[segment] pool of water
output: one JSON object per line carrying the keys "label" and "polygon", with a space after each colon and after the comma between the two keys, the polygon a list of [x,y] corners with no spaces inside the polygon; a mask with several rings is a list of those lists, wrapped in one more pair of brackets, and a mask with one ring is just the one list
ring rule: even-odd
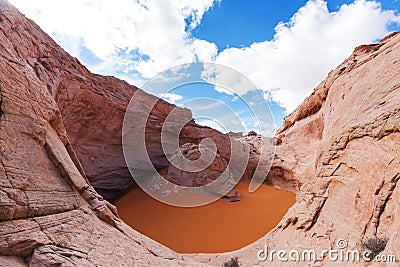
{"label": "pool of water", "polygon": [[187,208],[175,207],[160,202],[149,196],[139,188],[134,188],[115,202],[122,219],[133,228],[156,241],[180,253],[215,253],[226,252],[238,249],[250,244],[262,237],[277,225],[287,211],[295,202],[295,194],[284,190],[279,190],[273,187],[263,185],[254,193],[248,193],[248,183],[241,182],[237,185],[237,189],[242,195],[241,201],[235,202],[228,202],[221,199],[213,203],[201,207]]}

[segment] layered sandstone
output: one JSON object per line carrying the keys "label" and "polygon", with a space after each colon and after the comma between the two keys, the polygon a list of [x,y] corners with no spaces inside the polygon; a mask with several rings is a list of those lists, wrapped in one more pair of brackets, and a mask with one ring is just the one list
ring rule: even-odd
{"label": "layered sandstone", "polygon": [[[0,1],[0,178],[0,266],[112,266],[155,265],[164,266],[184,264],[199,265],[192,262],[183,262],[182,257],[133,230],[119,219],[114,207],[93,189],[87,178],[84,168],[88,168],[88,173],[94,174],[88,166],[88,158],[82,157],[86,165],[82,168],[79,158],[86,154],[81,151],[76,157],[74,148],[80,140],[84,140],[83,151],[91,147],[93,155],[97,156],[97,144],[90,143],[86,137],[90,124],[72,128],[71,133],[66,131],[65,126],[85,122],[74,119],[92,115],[92,108],[110,99],[124,101],[123,97],[129,97],[128,91],[132,92],[132,87],[119,81],[120,87],[110,87],[117,79],[92,75],[74,59],[69,56],[31,21],[26,19],[13,7],[4,1]],[[92,90],[90,85],[102,82],[105,87],[102,91]],[[101,115],[105,121],[113,118],[119,112],[115,111]],[[111,163],[99,162],[98,168]],[[123,88],[119,94],[114,94],[119,88]],[[119,169],[117,156],[115,169]],[[95,102],[83,102],[88,98]],[[114,147],[112,143],[104,146]],[[75,140],[73,146],[70,140]]]}
{"label": "layered sandstone", "polygon": [[[92,74],[74,58],[67,54],[33,22],[27,19],[5,1],[0,0],[0,156],[0,265],[24,266],[28,264],[42,266],[59,264],[88,266],[143,265],[198,265],[193,258],[206,264],[219,265],[236,255],[244,265],[266,265],[257,260],[257,251],[266,245],[270,249],[289,251],[294,248],[322,250],[334,246],[337,239],[348,239],[348,249],[359,249],[363,241],[371,237],[389,238],[383,254],[398,254],[400,223],[399,212],[400,194],[398,184],[400,165],[400,109],[400,34],[391,35],[378,44],[361,46],[323,81],[306,100],[286,120],[276,136],[276,152],[267,183],[297,192],[297,201],[274,230],[254,244],[235,252],[218,255],[181,256],[141,235],[128,227],[119,219],[113,207],[103,197],[111,199],[133,183],[122,154],[121,133],[123,117],[130,98],[138,89],[118,79]],[[207,127],[198,126],[192,121],[190,111],[181,109],[182,119],[190,121],[180,132],[181,145],[188,143],[198,145],[202,139],[211,138],[216,144],[221,165],[219,171],[230,157],[229,137]],[[162,124],[169,112],[177,107],[158,100],[146,130],[152,161],[158,170],[169,166],[160,144],[160,133]],[[242,179],[248,181],[252,175],[260,154],[257,136],[248,136],[246,141],[251,147],[251,161]],[[314,264],[336,265],[325,258]],[[153,100],[155,96],[144,94],[143,103]],[[304,262],[298,263],[289,262],[286,266],[304,266]],[[266,167],[270,162],[268,157],[259,159]],[[282,264],[267,262],[268,266]]]}
{"label": "layered sandstone", "polygon": [[[358,46],[351,56],[336,68],[292,114],[287,117],[281,129],[277,131],[278,144],[272,169],[269,175],[272,180],[297,190],[297,201],[274,230],[255,243],[236,252],[220,255],[198,255],[197,259],[205,259],[213,264],[219,264],[236,255],[244,265],[277,266],[304,266],[309,263],[313,266],[336,266],[342,264],[348,266],[398,266],[400,258],[399,251],[400,215],[399,217],[400,189],[398,183],[400,175],[400,34],[396,33],[384,38],[379,44]],[[362,243],[371,238],[388,239],[387,244],[381,255],[397,255],[397,262],[393,263],[341,262],[330,261],[327,256],[313,262],[280,262],[276,257],[274,262],[261,262],[257,260],[257,251],[266,247],[270,250],[301,250],[313,249],[319,252],[328,248],[338,249],[336,242],[341,239],[347,240],[347,250],[363,250]]]}
{"label": "layered sandstone", "polygon": [[[122,150],[122,128],[124,116],[131,97],[138,91],[136,87],[114,77],[97,75],[90,72],[75,58],[69,55],[33,22],[25,18],[16,10],[5,4],[3,0],[1,26],[4,37],[3,41],[13,48],[16,57],[28,64],[33,71],[38,82],[47,89],[47,94],[53,98],[60,112],[60,119],[65,127],[68,138],[92,186],[106,199],[112,199],[129,187],[133,182],[125,161]],[[162,100],[158,100],[148,117],[146,128],[146,141],[148,148],[148,153],[156,169],[160,170],[169,166],[161,145],[160,134],[166,117],[174,110],[178,116],[177,120],[189,122],[180,131],[180,144],[191,143],[198,144],[203,138],[211,138],[217,146],[218,152],[224,159],[229,159],[230,153],[230,141],[228,136],[208,127],[198,125],[193,121],[190,110],[179,108]],[[142,105],[153,102],[156,97],[139,90],[142,95],[140,100]],[[163,129],[176,134],[176,130],[173,125],[168,129]]]}
{"label": "layered sandstone", "polygon": [[[221,172],[230,156],[230,137],[211,128],[198,125],[192,120],[190,110],[178,108],[118,79],[90,73],[77,59],[70,56],[33,22],[22,15],[6,1],[2,0],[0,4],[1,28],[1,122],[1,180],[1,224],[0,253],[2,262],[23,262],[18,257],[33,265],[60,264],[91,265],[97,262],[127,264],[134,262],[138,264],[162,263],[166,265],[182,263],[180,256],[137,233],[125,225],[119,218],[114,207],[103,198],[112,199],[130,186],[133,182],[122,153],[121,131],[125,110],[133,94],[140,91],[142,105],[156,101],[156,105],[151,110],[146,127],[146,140],[150,157],[156,169],[163,169],[169,165],[161,145],[160,134],[165,119],[172,110],[177,110],[181,120],[188,122],[179,133],[179,142],[197,145],[205,138],[210,138],[216,145],[218,157],[223,163],[217,171]],[[116,237],[100,247],[96,239]],[[234,190],[226,197],[237,200],[238,193]],[[114,251],[121,256],[106,258],[108,251]],[[201,184],[207,182],[205,176],[198,180]],[[175,183],[184,184],[179,176]],[[176,134],[174,124],[169,131]]]}

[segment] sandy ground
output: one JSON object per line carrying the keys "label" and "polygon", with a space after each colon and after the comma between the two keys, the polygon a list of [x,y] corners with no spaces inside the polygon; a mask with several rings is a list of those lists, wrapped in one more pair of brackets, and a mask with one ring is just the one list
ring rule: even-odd
{"label": "sandy ground", "polygon": [[133,228],[179,253],[214,253],[232,251],[243,247],[259,239],[276,226],[288,209],[295,201],[295,195],[290,192],[263,185],[254,193],[248,193],[248,183],[239,183],[237,188],[243,196],[241,201],[231,203],[221,199],[205,206],[190,208],[174,207],[160,202],[149,196],[139,188],[134,188],[115,202],[122,219]]}

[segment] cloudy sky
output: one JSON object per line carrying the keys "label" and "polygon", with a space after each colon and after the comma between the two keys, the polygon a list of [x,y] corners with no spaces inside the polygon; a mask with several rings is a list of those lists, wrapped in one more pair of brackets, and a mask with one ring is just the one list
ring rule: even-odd
{"label": "cloudy sky", "polygon": [[[250,79],[260,90],[264,91],[274,116],[277,128],[282,122],[283,116],[294,110],[319,82],[323,80],[329,71],[350,55],[356,45],[375,42],[394,30],[400,30],[399,0],[368,1],[364,0],[347,1],[343,0],[315,0],[305,1],[291,0],[273,1],[253,0],[249,1],[227,0],[75,0],[64,1],[37,0],[9,0],[28,17],[32,19],[56,40],[66,50],[94,72],[107,75],[113,75],[126,80],[130,83],[139,86],[158,73],[176,65],[202,61],[219,63],[238,70]],[[173,92],[164,94],[164,98],[181,105],[192,95],[182,90],[181,94]],[[249,92],[244,88],[238,95],[245,95]],[[191,90],[203,90],[199,87]],[[225,97],[222,91],[220,97]]]}

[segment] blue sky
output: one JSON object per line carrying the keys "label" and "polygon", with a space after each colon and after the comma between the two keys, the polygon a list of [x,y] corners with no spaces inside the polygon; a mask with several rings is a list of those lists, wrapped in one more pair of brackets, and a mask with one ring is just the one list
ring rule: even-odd
{"label": "blue sky", "polygon": [[[248,1],[248,4],[243,4],[243,0],[227,0],[213,6],[203,17],[201,24],[192,31],[194,36],[210,41],[215,43],[220,51],[228,47],[245,47],[250,45],[255,42],[261,42],[273,38],[275,26],[282,21],[289,21],[299,8],[305,5],[306,1],[291,0],[273,1]],[[339,0],[332,0],[327,2],[330,11],[337,11],[342,4],[350,4],[355,1],[347,0],[348,1]],[[384,1],[379,1],[384,9],[399,9],[400,3],[394,0],[388,0]]]}
{"label": "blue sky", "polygon": [[199,38],[207,40],[215,43],[220,51],[228,47],[245,47],[250,45],[255,42],[260,42],[273,38],[275,26],[282,21],[288,21],[297,10],[307,2],[305,1],[295,1],[291,0],[277,1],[249,1],[247,5],[243,5],[243,1],[237,0],[226,0],[212,7],[210,11],[205,14],[199,27],[193,30],[193,35]]}
{"label": "blue sky", "polygon": [[[47,32],[65,49],[94,72],[106,75],[114,75],[140,87],[158,73],[177,65],[202,61],[218,63],[237,70],[251,80],[266,97],[278,128],[281,124],[284,116],[294,110],[326,76],[328,72],[350,55],[354,47],[361,44],[375,42],[394,30],[400,30],[399,0],[366,1],[313,0],[307,1],[286,0],[280,1],[199,0],[86,0],[55,1],[47,0],[9,0],[18,8]],[[195,85],[168,93],[164,98],[179,105],[190,105],[195,117],[202,113],[201,105],[194,105],[193,98],[206,97],[221,101],[241,112],[240,104],[234,104],[235,96],[205,85]],[[214,112],[214,120],[225,126],[226,130],[236,130],[232,120],[220,114],[218,107]],[[231,87],[241,88],[236,92],[239,97],[253,94],[232,79]],[[247,127],[245,131],[254,129],[252,119],[244,114],[241,119]],[[202,122],[214,126],[215,122]]]}

